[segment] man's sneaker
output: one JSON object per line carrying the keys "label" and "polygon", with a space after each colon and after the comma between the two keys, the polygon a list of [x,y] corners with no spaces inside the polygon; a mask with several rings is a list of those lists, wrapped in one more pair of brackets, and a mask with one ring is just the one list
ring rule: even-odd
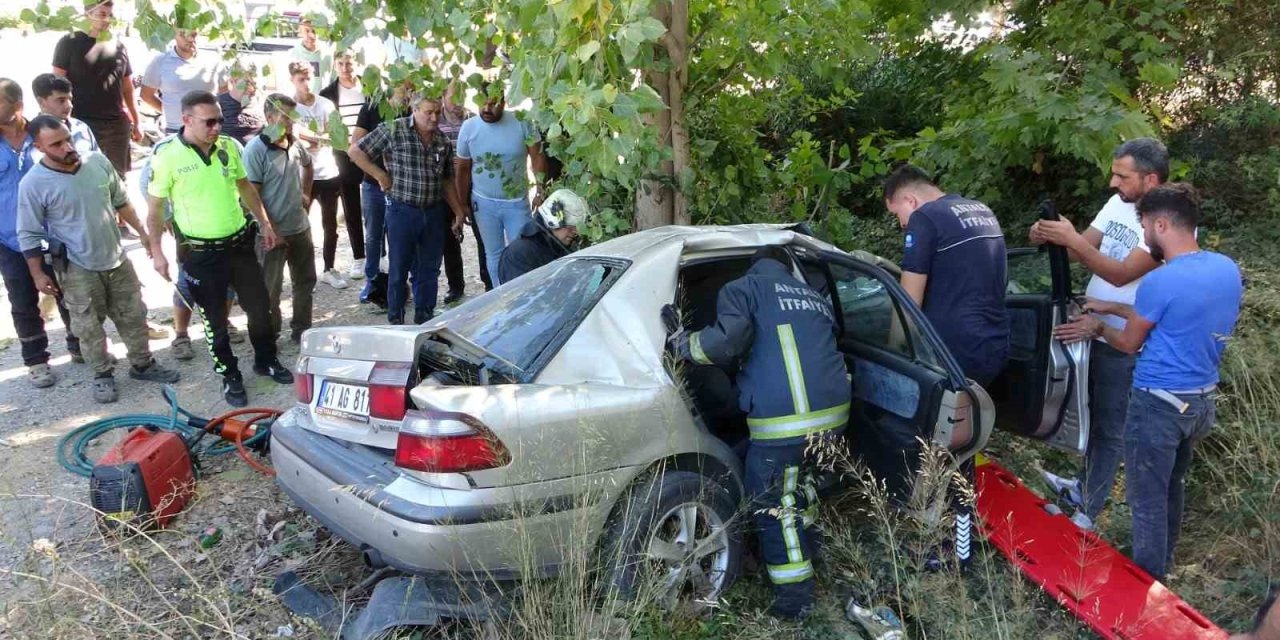
{"label": "man's sneaker", "polygon": [[1078,509],[1083,506],[1082,490],[1078,479],[1061,477],[1051,472],[1042,469],[1041,474],[1044,481],[1058,498]]}
{"label": "man's sneaker", "polygon": [[294,381],[294,377],[291,371],[276,359],[270,363],[265,365],[259,364],[254,364],[254,371],[257,375],[270,377],[276,382],[282,384],[292,384]]}
{"label": "man's sneaker", "polygon": [[851,597],[846,606],[846,616],[848,620],[859,625],[867,636],[873,640],[905,640],[906,636],[902,622],[890,608],[883,606],[874,608],[862,605],[857,599]]}
{"label": "man's sneaker", "polygon": [[365,263],[365,259],[355,259],[352,263],[347,272],[347,278],[351,280],[360,280],[365,278],[364,269]]}
{"label": "man's sneaker", "polygon": [[174,358],[180,360],[192,360],[195,356],[189,336],[181,335],[174,338],[171,343],[171,353]]}
{"label": "man's sneaker", "polygon": [[50,366],[46,363],[29,366],[28,371],[29,380],[33,387],[38,388],[47,388],[56,384],[56,378]]}
{"label": "man's sneaker", "polygon": [[464,295],[464,290],[450,290],[443,300],[445,305],[450,305],[460,300]]}
{"label": "man's sneaker", "polygon": [[94,400],[99,403],[112,403],[117,401],[118,395],[114,377],[109,374],[99,377],[95,377],[92,384],[92,391]]}
{"label": "man's sneaker", "polygon": [[234,344],[239,344],[245,342],[245,336],[235,325],[228,322],[228,334],[230,342]]}
{"label": "man's sneaker", "polygon": [[230,376],[223,376],[223,393],[225,401],[230,405],[234,407],[242,407],[247,406],[248,402],[247,393],[244,386],[242,378],[238,374]]}
{"label": "man's sneaker", "polygon": [[347,281],[334,269],[330,269],[323,272],[319,277],[319,281],[336,289],[345,289],[349,286]]}
{"label": "man's sneaker", "polygon": [[163,383],[175,383],[180,379],[180,375],[178,371],[166,368],[160,365],[153,359],[149,366],[143,369],[134,367],[130,367],[129,374],[131,378],[139,380]]}
{"label": "man's sneaker", "polygon": [[1090,517],[1082,511],[1076,511],[1070,519],[1077,527],[1084,531],[1093,531],[1095,526]]}

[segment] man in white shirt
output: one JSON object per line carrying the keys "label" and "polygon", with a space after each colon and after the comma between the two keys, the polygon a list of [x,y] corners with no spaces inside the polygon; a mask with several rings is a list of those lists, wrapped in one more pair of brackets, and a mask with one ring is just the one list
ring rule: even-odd
{"label": "man in white shirt", "polygon": [[[1132,305],[1142,277],[1160,265],[1145,242],[1135,205],[1145,194],[1168,179],[1169,159],[1166,147],[1154,138],[1137,138],[1121,144],[1113,154],[1111,186],[1116,192],[1083,233],[1078,233],[1069,220],[1039,221],[1032,226],[1029,237],[1034,244],[1049,242],[1065,247],[1073,260],[1082,263],[1093,273],[1085,294],[1091,299]],[[1136,355],[1122,353],[1099,338],[1091,346],[1090,377],[1090,430],[1085,466],[1079,478],[1069,480],[1044,471],[1046,481],[1079,508],[1071,519],[1081,528],[1090,529],[1105,505],[1124,454],[1124,424]],[[1056,328],[1054,336],[1066,342],[1076,342],[1094,337],[1080,334],[1075,323]],[[1101,318],[1107,324],[1123,331],[1125,320],[1110,315]]]}
{"label": "man in white shirt", "polygon": [[[338,204],[342,188],[341,176],[330,138],[329,129],[330,120],[338,111],[333,102],[312,92],[312,68],[304,63],[294,62],[289,65],[290,77],[295,91],[293,97],[296,102],[297,122],[300,126],[297,131],[298,138],[305,142],[313,161],[314,182],[311,193],[312,200],[320,203],[323,237],[323,254],[324,268],[318,281],[337,289],[344,289],[349,286],[347,281],[335,268],[337,240],[337,218]],[[306,203],[308,210],[311,203]]]}
{"label": "man in white shirt", "polygon": [[175,34],[174,42],[167,50],[149,63],[143,75],[141,98],[145,103],[162,112],[165,124],[165,133],[177,133],[182,126],[181,100],[190,91],[206,91],[216,94],[224,90],[227,82],[227,69],[216,55],[198,50],[199,33],[195,31],[179,29]]}
{"label": "man in white shirt", "polygon": [[[361,198],[361,185],[364,180],[364,173],[351,162],[347,152],[335,149],[333,153],[338,167],[341,185],[341,199],[347,231],[353,258],[347,274],[347,279],[364,279],[365,248]],[[334,64],[337,75],[333,82],[319,92],[320,96],[333,102],[349,134],[356,126],[360,113],[367,101],[352,53],[344,50],[336,56]]]}

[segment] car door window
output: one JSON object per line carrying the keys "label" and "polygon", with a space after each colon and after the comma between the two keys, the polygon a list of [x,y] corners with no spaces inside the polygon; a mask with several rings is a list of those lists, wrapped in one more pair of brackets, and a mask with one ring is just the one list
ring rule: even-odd
{"label": "car door window", "polygon": [[923,338],[913,322],[903,311],[883,281],[870,274],[836,263],[831,269],[842,314],[846,337],[909,359],[940,367],[940,361],[933,349]]}

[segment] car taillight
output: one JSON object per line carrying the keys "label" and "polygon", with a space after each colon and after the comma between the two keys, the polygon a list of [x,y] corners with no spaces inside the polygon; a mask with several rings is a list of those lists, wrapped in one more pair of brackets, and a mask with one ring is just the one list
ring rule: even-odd
{"label": "car taillight", "polygon": [[412,470],[437,473],[457,473],[500,467],[510,463],[510,453],[502,442],[480,422],[473,417],[465,414],[436,411],[415,411],[408,411],[398,438],[394,462],[396,466]]}
{"label": "car taillight", "polygon": [[408,407],[408,399],[407,388],[412,370],[412,363],[379,363],[374,366],[369,378],[369,409],[371,417],[388,420],[400,420],[404,418]]}
{"label": "car taillight", "polygon": [[298,401],[305,404],[310,404],[312,396],[313,386],[313,375],[308,373],[309,357],[303,356],[299,358],[296,368],[294,384]]}

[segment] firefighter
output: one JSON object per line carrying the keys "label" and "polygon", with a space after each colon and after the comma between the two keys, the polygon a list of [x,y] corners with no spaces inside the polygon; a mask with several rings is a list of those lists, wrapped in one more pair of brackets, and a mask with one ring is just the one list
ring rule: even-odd
{"label": "firefighter", "polygon": [[[750,438],[745,467],[745,483],[759,534],[761,549],[775,597],[769,613],[781,618],[803,618],[812,610],[814,577],[813,554],[817,548],[817,531],[812,529],[818,501],[812,478],[816,455],[823,445],[837,441],[849,418],[851,389],[844,360],[836,345],[837,328],[830,300],[794,276],[790,255],[782,247],[772,246],[757,250],[747,274],[725,285],[718,295],[716,323],[693,334],[678,330],[669,337],[669,345],[682,359],[705,365],[731,366],[740,363],[737,379],[739,407],[747,413]],[[663,308],[664,319],[671,328],[675,309]]]}
{"label": "firefighter", "polygon": [[589,207],[582,197],[567,189],[559,189],[537,208],[532,219],[524,225],[519,236],[509,244],[503,252],[499,262],[499,281],[504,283],[571,253],[570,246],[580,237],[579,231],[589,214]]}

